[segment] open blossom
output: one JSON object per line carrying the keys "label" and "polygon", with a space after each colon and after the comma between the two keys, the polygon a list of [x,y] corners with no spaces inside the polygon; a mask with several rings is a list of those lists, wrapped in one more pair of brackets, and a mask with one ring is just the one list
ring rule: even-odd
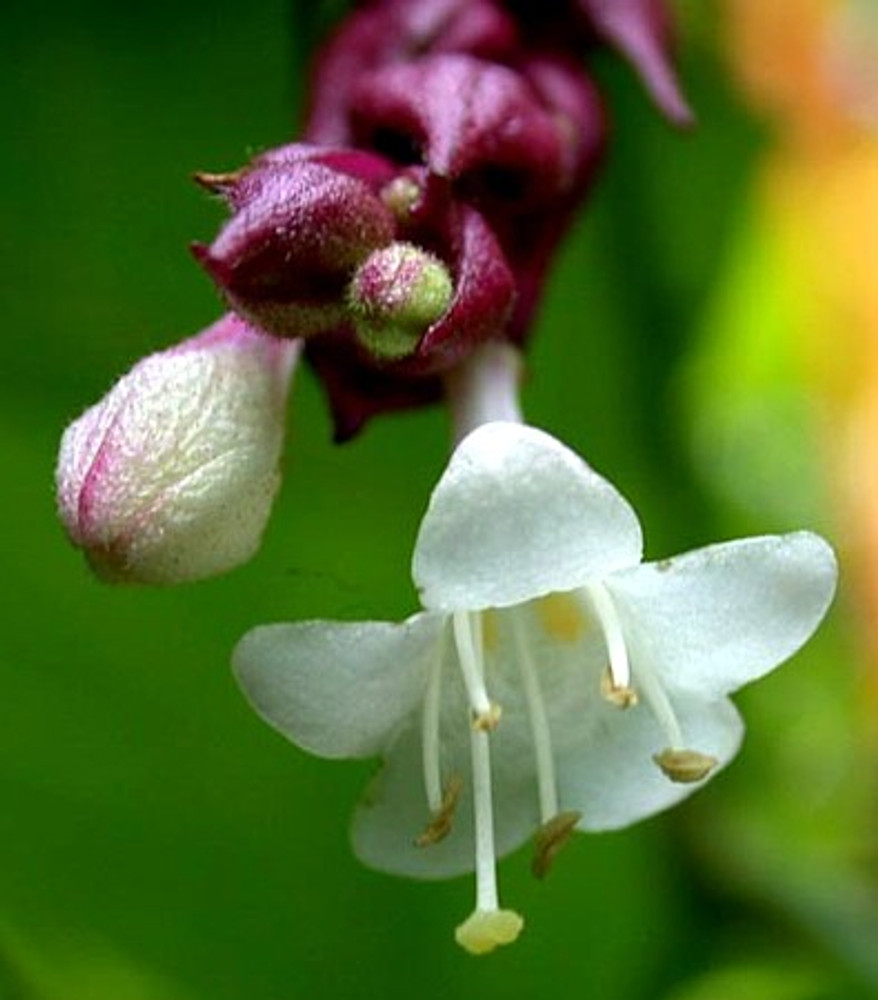
{"label": "open blossom", "polygon": [[58,510],[72,542],[83,549],[95,573],[111,582],[174,583],[206,577],[229,569],[251,557],[257,548],[280,482],[279,459],[283,439],[286,396],[299,345],[267,337],[230,314],[198,335],[170,349],[142,359],[106,396],[67,428],[62,440],[57,469]]}
{"label": "open blossom", "polygon": [[832,550],[810,532],[753,538],[715,545],[668,560],[642,564],[642,537],[636,514],[616,490],[557,440],[538,430],[513,422],[486,423],[464,438],[433,493],[415,548],[412,571],[425,609],[401,624],[312,622],[259,626],[243,638],[234,655],[234,669],[248,698],[263,717],[300,747],[329,758],[381,755],[387,763],[355,812],[354,848],[365,864],[412,877],[441,878],[476,870],[476,910],[457,928],[457,942],[477,955],[514,940],[524,924],[519,914],[500,906],[494,861],[534,835],[533,872],[542,877],[572,831],[617,829],[674,804],[731,760],[740,745],[744,724],[726,695],[785,661],[810,637],[831,602],[837,574]]}

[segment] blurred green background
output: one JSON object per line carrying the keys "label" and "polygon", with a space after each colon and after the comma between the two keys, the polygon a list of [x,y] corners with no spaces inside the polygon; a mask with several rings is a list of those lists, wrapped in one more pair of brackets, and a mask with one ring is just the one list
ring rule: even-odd
{"label": "blurred green background", "polygon": [[[52,475],[61,429],[139,357],[200,330],[221,311],[214,290],[187,253],[189,240],[211,238],[223,212],[187,179],[193,169],[224,170],[296,134],[306,53],[337,4],[240,3],[123,5],[94,0],[39,2],[5,12],[1,59],[3,292],[0,446],[4,466],[0,736],[0,999],[13,1000],[284,1000],[301,997],[599,997],[611,1000],[837,1000],[878,996],[878,924],[876,904],[874,703],[865,701],[867,659],[845,587],[828,626],[795,662],[741,697],[751,730],[739,762],[681,809],[619,834],[577,838],[545,885],[532,882],[522,855],[502,863],[504,898],[525,914],[529,928],[516,947],[480,961],[458,951],[451,932],[472,905],[470,880],[418,885],[363,870],[347,848],[347,820],[370,765],[313,760],[283,742],[247,709],[227,669],[230,647],[254,623],[307,617],[400,618],[416,606],[407,564],[419,517],[446,455],[447,427],[439,410],[379,420],[355,443],[335,449],[319,390],[307,371],[297,377],[290,413],[285,485],[260,556],[226,578],[173,590],[112,589],[95,582],[55,521]],[[626,493],[641,513],[653,558],[738,534],[810,526],[835,537],[836,522],[803,384],[794,405],[771,410],[741,447],[719,452],[721,407],[744,391],[733,345],[743,317],[776,315],[763,270],[746,308],[753,180],[772,134],[743,107],[721,58],[719,4],[684,4],[683,77],[702,124],[684,137],[659,122],[629,70],[607,56],[595,63],[613,109],[615,139],[602,181],[558,262],[540,319],[524,401],[529,416],[585,455]],[[754,486],[749,504],[722,485],[730,480]],[[704,455],[724,458],[716,476]]]}

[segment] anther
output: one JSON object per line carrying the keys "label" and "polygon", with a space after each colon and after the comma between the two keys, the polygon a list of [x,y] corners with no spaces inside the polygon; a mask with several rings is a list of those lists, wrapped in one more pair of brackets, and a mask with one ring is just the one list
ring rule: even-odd
{"label": "anther", "polygon": [[698,782],[707,776],[718,765],[718,759],[712,756],[694,750],[669,748],[653,756],[654,761],[668,778],[677,783],[688,784]]}
{"label": "anther", "polygon": [[433,815],[427,827],[415,840],[415,845],[419,847],[425,847],[438,843],[450,833],[463,785],[462,778],[458,775],[452,775],[446,784],[440,807]]}
{"label": "anther", "polygon": [[418,183],[410,177],[401,176],[393,179],[380,192],[381,199],[394,214],[400,222],[405,222],[421,197],[423,191]]}
{"label": "anther", "polygon": [[543,879],[548,873],[557,855],[569,840],[582,816],[581,812],[571,810],[558,813],[541,826],[536,835],[534,843],[534,852],[531,864],[531,872],[537,879]]}
{"label": "anther", "polygon": [[605,701],[620,709],[627,709],[638,704],[639,698],[636,690],[628,685],[620,686],[615,683],[611,668],[607,667],[601,678],[601,695]]}
{"label": "anther", "polygon": [[497,728],[502,714],[502,708],[497,704],[492,702],[487,710],[483,711],[472,711],[472,726],[474,730],[486,732],[490,732]]}
{"label": "anther", "polygon": [[224,194],[238,183],[245,174],[245,168],[230,172],[219,172],[197,171],[192,174],[192,178],[198,185],[215,194]]}

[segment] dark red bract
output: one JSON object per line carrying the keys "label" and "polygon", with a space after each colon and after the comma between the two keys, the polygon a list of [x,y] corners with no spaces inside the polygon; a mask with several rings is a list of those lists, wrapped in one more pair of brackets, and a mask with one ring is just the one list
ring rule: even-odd
{"label": "dark red bract", "polygon": [[[201,175],[200,181],[227,201],[233,215],[212,244],[193,249],[234,310],[276,336],[307,338],[307,356],[326,388],[339,438],[351,437],[373,414],[432,401],[442,394],[442,378],[484,340],[503,338],[522,345],[530,334],[545,275],[557,245],[589,187],[605,148],[606,128],[603,104],[582,62],[595,45],[614,46],[634,65],[659,107],[680,124],[689,118],[668,57],[669,18],[661,0],[542,0],[541,4],[495,0],[372,0],[351,14],[316,58],[305,141],[263,154],[242,170],[230,175]],[[402,357],[368,351],[354,336],[348,296],[356,271],[371,253],[394,242],[410,243],[439,259],[454,285],[446,313],[421,332],[410,353]]]}

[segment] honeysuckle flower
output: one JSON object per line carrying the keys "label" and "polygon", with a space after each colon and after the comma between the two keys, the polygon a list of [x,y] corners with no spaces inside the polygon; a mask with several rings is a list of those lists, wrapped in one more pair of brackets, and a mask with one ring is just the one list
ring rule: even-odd
{"label": "honeysuckle flower", "polygon": [[144,359],[118,381],[105,398],[72,423],[63,434],[56,475],[59,513],[72,543],[82,548],[95,573],[108,581],[165,584],[183,582],[223,572],[250,558],[257,548],[280,482],[279,459],[283,439],[285,399],[300,345],[262,335],[231,314],[193,338]]}
{"label": "honeysuckle flower", "polygon": [[738,750],[744,725],[727,695],[788,659],[814,632],[835,592],[836,566],[830,546],[810,532],[752,538],[711,546],[663,561],[642,563],[642,533],[635,513],[619,493],[564,445],[538,429],[501,420],[482,425],[462,439],[433,493],[416,542],[412,573],[425,609],[402,623],[318,621],[260,626],[242,638],[232,660],[238,680],[257,713],[296,744],[326,758],[382,756],[386,764],[356,810],[353,827],[354,850],[366,864],[385,871],[429,880],[476,870],[476,909],[456,930],[457,942],[477,955],[516,939],[524,921],[499,903],[495,860],[534,836],[533,872],[541,878],[572,831],[617,829],[673,805],[726,765]]}

